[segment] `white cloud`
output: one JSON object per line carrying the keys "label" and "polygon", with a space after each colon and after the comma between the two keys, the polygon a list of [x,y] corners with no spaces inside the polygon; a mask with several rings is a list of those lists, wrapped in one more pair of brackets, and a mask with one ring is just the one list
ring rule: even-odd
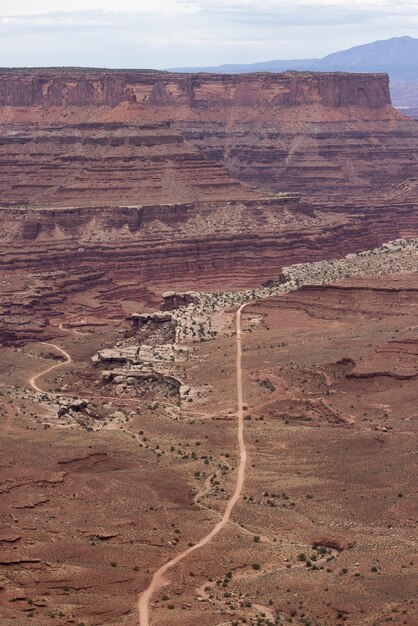
{"label": "white cloud", "polygon": [[384,11],[391,10],[417,10],[416,0],[117,0],[60,0],[58,4],[56,0],[1,0],[0,9],[0,16],[35,15],[60,12],[92,11],[134,13],[148,12],[153,13],[180,13],[201,10],[216,9],[220,10],[232,9],[251,12],[255,11],[278,12],[291,6],[295,9],[328,7],[329,8],[364,9],[362,10],[373,9]]}
{"label": "white cloud", "polygon": [[271,59],[320,57],[328,53],[371,41],[402,35],[418,36],[418,14],[416,0],[70,0],[7,0],[0,0],[0,66],[41,65],[74,65],[120,67],[152,67],[161,68],[178,65],[214,65],[224,63],[261,61]]}
{"label": "white cloud", "polygon": [[144,12],[148,13],[175,14],[188,12],[198,10],[195,1],[179,0],[116,0],[72,0],[52,0],[1,0],[0,9],[0,16],[29,16],[42,15],[50,13],[64,12],[93,11],[115,13],[121,13],[131,14]]}

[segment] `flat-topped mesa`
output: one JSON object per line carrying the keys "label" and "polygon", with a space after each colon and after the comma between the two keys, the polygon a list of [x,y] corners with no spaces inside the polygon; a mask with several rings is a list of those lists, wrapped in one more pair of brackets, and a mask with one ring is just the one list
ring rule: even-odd
{"label": "flat-topped mesa", "polygon": [[[105,161],[105,175],[113,189],[108,204],[119,204],[117,194],[122,193],[122,203],[185,201],[206,198],[206,191],[219,184],[218,198],[240,193],[208,159],[222,164],[232,178],[264,190],[283,191],[304,191],[306,196],[320,200],[373,195],[390,186],[416,176],[418,169],[417,139],[418,124],[391,107],[388,76],[384,74],[326,73],[301,72],[238,74],[178,74],[166,72],[52,68],[0,70],[0,138],[7,136],[13,152],[19,150],[22,165],[39,156],[40,179],[33,175],[36,201],[54,205],[53,194],[61,205],[79,204],[76,194],[82,194],[84,204],[93,190],[99,204],[107,187],[106,181],[91,185]],[[128,126],[152,122],[170,124],[170,129],[158,132],[160,140],[159,156],[167,165],[160,166],[155,155],[150,159],[139,153],[144,146],[135,146],[135,155],[130,140],[118,147],[104,137],[92,147],[100,133],[112,135],[124,133],[113,128],[118,123]],[[50,137],[50,145],[45,151],[39,138],[25,149],[16,145],[17,138],[11,138],[27,125]],[[47,129],[59,126],[84,126],[82,141],[66,137],[63,148]],[[204,164],[194,152],[181,166],[186,194],[178,184],[173,196],[171,188],[179,178],[175,171],[179,166],[174,153],[191,151],[194,146],[207,158]],[[18,172],[16,187],[11,189],[11,198],[23,202],[32,195],[31,184],[18,179],[29,177]],[[52,185],[42,179],[52,163],[60,168]],[[185,139],[186,145],[168,143],[170,131]],[[1,146],[6,159],[5,167],[13,169],[14,157],[8,160],[9,146]],[[83,141],[88,147],[88,162],[76,161],[84,150]],[[204,184],[189,193],[188,188],[195,185],[204,171]],[[78,184],[76,169],[83,167],[82,184]],[[154,166],[161,172],[154,181],[150,172]],[[92,126],[92,122],[105,124],[103,129]],[[15,176],[5,169],[9,182]],[[126,135],[138,133],[127,128]],[[151,146],[148,153],[158,150]],[[226,195],[221,195],[226,184]]]}
{"label": "flat-topped mesa", "polygon": [[21,69],[0,71],[0,107],[83,107],[98,106],[117,107],[122,104],[141,105],[148,108],[159,107],[186,107],[191,109],[208,108],[214,109],[232,106],[277,108],[315,104],[333,108],[356,106],[371,108],[381,108],[391,104],[388,75],[383,74],[320,73],[304,72],[237,74],[174,74],[165,72],[74,69]]}

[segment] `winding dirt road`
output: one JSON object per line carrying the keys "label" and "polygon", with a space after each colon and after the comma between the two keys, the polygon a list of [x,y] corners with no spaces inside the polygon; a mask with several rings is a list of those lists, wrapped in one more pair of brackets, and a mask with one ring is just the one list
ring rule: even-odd
{"label": "winding dirt road", "polygon": [[66,360],[53,365],[44,370],[30,378],[29,381],[30,386],[36,391],[42,393],[46,393],[46,391],[38,386],[36,382],[39,378],[59,367],[66,365],[72,362],[72,358],[66,351],[54,344],[45,342],[41,342],[42,344],[53,348],[63,355]]}
{"label": "winding dirt road", "polygon": [[239,464],[234,492],[229,500],[221,520],[216,524],[210,532],[197,543],[164,564],[154,573],[150,584],[146,590],[140,595],[138,600],[139,626],[150,626],[149,611],[149,603],[153,594],[165,584],[164,576],[166,572],[175,566],[193,552],[203,547],[211,541],[223,528],[228,523],[233,509],[241,494],[244,482],[247,459],[247,454],[244,437],[243,395],[242,380],[242,358],[241,335],[241,318],[245,303],[236,311],[236,382],[237,404],[237,417],[238,421],[237,436],[239,451]]}
{"label": "winding dirt road", "polygon": [[59,325],[59,329],[64,332],[71,333],[76,334],[74,335],[79,335],[83,336],[87,334],[82,332],[81,332],[77,330],[78,329],[72,327],[66,328],[65,326],[66,322],[61,322]]}

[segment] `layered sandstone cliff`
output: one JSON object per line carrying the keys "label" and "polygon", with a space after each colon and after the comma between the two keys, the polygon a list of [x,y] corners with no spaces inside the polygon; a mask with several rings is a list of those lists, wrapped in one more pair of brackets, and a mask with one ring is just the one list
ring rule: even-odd
{"label": "layered sandstone cliff", "polygon": [[[277,276],[283,265],[332,257],[376,246],[387,240],[418,235],[416,193],[418,124],[406,120],[391,107],[386,75],[311,74],[253,75],[242,76],[176,75],[166,73],[44,69],[0,71],[0,333],[4,338],[27,337],[48,333],[48,320],[69,310],[80,315],[124,316],[123,301],[158,303],[159,294],[166,289],[252,287]],[[314,206],[302,200],[300,196],[317,197]]]}
{"label": "layered sandstone cliff", "polygon": [[256,106],[273,107],[284,107],[317,104],[328,107],[363,106],[378,109],[390,104],[389,80],[386,74],[312,73],[287,72],[280,74],[261,73],[242,75],[175,74],[163,72],[67,69],[28,69],[0,71],[0,107],[73,107],[106,106],[114,108],[123,103],[142,105],[148,107],[187,107],[191,109],[212,109],[235,106],[252,107]]}
{"label": "layered sandstone cliff", "polygon": [[303,202],[294,194],[277,198],[215,202],[123,207],[89,207],[50,209],[3,208],[0,212],[0,336],[5,340],[42,335],[49,336],[51,319],[78,315],[111,318],[124,316],[124,302],[144,302],[154,306],[159,302],[160,294],[168,289],[178,290],[253,287],[278,276],[283,266],[298,262],[320,260],[373,247],[385,241],[418,233],[418,215],[408,203],[396,205],[396,219],[391,206],[378,205],[366,210],[362,207],[330,212]]}
{"label": "layered sandstone cliff", "polygon": [[0,267],[3,271],[22,270],[35,272],[48,269],[93,268],[108,267],[111,262],[113,274],[138,276],[147,284],[183,287],[194,282],[214,285],[219,280],[242,286],[276,276],[283,265],[337,256],[343,253],[373,247],[392,238],[410,237],[418,228],[418,216],[413,204],[401,203],[387,207],[383,204],[366,207],[351,206],[332,211],[303,202],[296,194],[290,194],[271,198],[157,205],[105,207],[51,208],[31,210],[23,208],[3,208],[0,212]]}
{"label": "layered sandstone cliff", "polygon": [[166,122],[188,142],[198,148],[206,157],[224,164],[233,177],[260,187],[277,191],[305,189],[306,193],[320,198],[370,194],[418,175],[418,124],[404,117],[391,106],[387,74],[300,73],[233,75],[186,75],[160,72],[40,69],[0,71],[0,131],[3,136],[12,125],[27,123],[44,127],[55,123],[78,125],[93,122],[135,124],[153,121]]}
{"label": "layered sandstone cliff", "polygon": [[42,128],[31,125],[7,125],[0,136],[0,202],[5,205],[15,204],[37,206],[107,206],[149,202],[158,203],[195,201],[201,198],[238,198],[249,193],[230,177],[223,165],[207,158],[196,148],[184,142],[182,136],[170,128],[167,122],[162,123],[120,124],[87,123],[69,126],[61,124]]}

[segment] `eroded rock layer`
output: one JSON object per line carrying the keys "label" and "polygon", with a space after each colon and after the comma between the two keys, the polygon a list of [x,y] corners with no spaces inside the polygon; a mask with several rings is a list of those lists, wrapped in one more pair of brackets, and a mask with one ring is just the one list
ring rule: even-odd
{"label": "eroded rock layer", "polygon": [[203,198],[234,198],[248,195],[236,181],[232,180],[223,166],[203,156],[198,149],[184,142],[182,136],[171,129],[168,122],[161,123],[119,124],[87,123],[75,125],[57,125],[41,128],[31,125],[5,125],[0,136],[0,186],[2,202],[9,204],[29,204],[33,206],[82,206],[115,205],[152,202],[157,203],[196,200]]}
{"label": "eroded rock layer", "polygon": [[[1,71],[0,76],[0,121],[7,136],[7,124],[36,123],[42,128],[51,124],[79,124],[95,122],[134,124],[150,121],[167,122],[209,157],[224,163],[232,176],[267,189],[303,190],[320,198],[369,194],[417,175],[418,159],[416,148],[418,137],[418,124],[399,113],[390,104],[388,77],[383,74],[302,73],[232,75],[188,75],[159,72],[43,69]],[[118,163],[121,183],[129,183],[133,164],[127,168]],[[96,146],[95,159],[105,156],[109,145]],[[101,203],[108,188],[97,188]],[[90,152],[92,143],[86,136]],[[76,153],[74,147],[69,151],[76,157]],[[86,164],[80,159],[80,168]]]}
{"label": "eroded rock layer", "polygon": [[[131,311],[130,302],[158,303],[162,289],[253,287],[278,275],[283,265],[328,258],[373,247],[387,240],[417,236],[417,125],[391,108],[386,75],[315,74],[183,75],[159,72],[43,69],[0,71],[0,267],[2,284],[0,306],[3,339],[10,341],[48,334],[49,320],[71,306],[74,314],[119,317]],[[317,198],[314,205],[301,199],[301,195]]]}
{"label": "eroded rock layer", "polygon": [[176,124],[188,141],[192,142],[213,158],[223,161],[232,175],[247,183],[255,184],[264,189],[304,190],[310,197],[322,200],[326,197],[340,200],[348,196],[360,197],[377,193],[382,189],[417,175],[418,163],[416,147],[418,140],[418,124],[414,121],[383,119],[379,122],[353,120],[327,121],[324,111],[324,119],[311,121],[279,120],[272,122],[268,120],[248,121],[237,120],[227,128],[222,122],[183,122]]}
{"label": "eroded rock layer", "polygon": [[[292,195],[283,198],[219,203],[181,204],[136,207],[45,209],[36,210],[6,209],[1,210],[2,235],[0,263],[3,270],[39,271],[43,269],[68,269],[73,266],[98,268],[101,263],[116,261],[112,271],[126,274],[130,271],[155,284],[173,280],[178,283],[190,281],[199,274],[199,281],[204,282],[220,278],[225,271],[230,271],[231,283],[250,278],[264,268],[263,278],[267,278],[284,264],[297,261],[341,255],[344,250],[363,249],[380,240],[386,240],[389,231],[401,237],[407,230],[416,228],[413,213],[401,205],[396,223],[378,207],[362,218],[357,212],[348,218],[344,212],[331,214],[303,203]],[[373,220],[379,214],[381,222],[378,227],[374,227]]]}
{"label": "eroded rock layer", "polygon": [[124,302],[158,303],[161,292],[167,289],[218,289],[220,285],[233,288],[258,286],[262,281],[276,278],[283,266],[299,262],[319,260],[373,247],[392,238],[408,237],[418,232],[418,219],[413,203],[354,208],[334,212],[302,202],[297,195],[285,195],[266,199],[128,207],[45,209],[4,208],[0,213],[0,270],[2,279],[0,322],[3,339],[27,338],[50,332],[49,319],[64,316],[69,307],[73,314],[112,318],[124,316]]}
{"label": "eroded rock layer", "polygon": [[101,106],[116,107],[122,104],[137,104],[145,106],[166,107],[212,108],[235,105],[249,107],[260,105],[277,107],[316,104],[331,107],[364,106],[374,108],[380,108],[390,105],[389,81],[386,74],[310,73],[287,72],[280,74],[265,74],[261,73],[242,75],[175,74],[166,72],[135,70],[128,71],[108,70],[92,70],[56,68],[1,70],[0,107],[74,107]]}

